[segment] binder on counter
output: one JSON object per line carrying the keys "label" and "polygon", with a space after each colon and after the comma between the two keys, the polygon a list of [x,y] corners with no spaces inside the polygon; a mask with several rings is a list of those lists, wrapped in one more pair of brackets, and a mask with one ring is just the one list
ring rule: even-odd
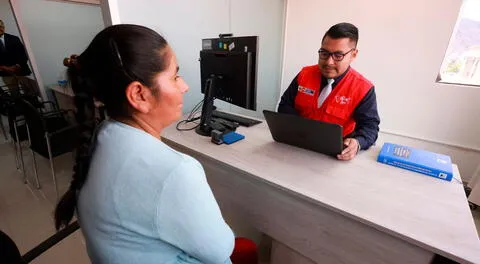
{"label": "binder on counter", "polygon": [[401,145],[390,143],[384,143],[376,161],[390,165],[424,174],[444,180],[449,181],[453,178],[453,172],[451,159],[449,156]]}

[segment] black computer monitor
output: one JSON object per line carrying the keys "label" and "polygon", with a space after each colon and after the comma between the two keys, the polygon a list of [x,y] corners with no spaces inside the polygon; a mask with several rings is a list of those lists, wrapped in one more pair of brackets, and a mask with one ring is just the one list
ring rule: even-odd
{"label": "black computer monitor", "polygon": [[258,36],[249,36],[247,37],[224,37],[212,39],[203,39],[200,54],[201,90],[205,95],[202,110],[201,122],[196,131],[201,135],[210,136],[211,130],[215,128],[211,125],[212,120],[213,102],[215,98],[251,110],[256,110],[256,104],[257,42]]}

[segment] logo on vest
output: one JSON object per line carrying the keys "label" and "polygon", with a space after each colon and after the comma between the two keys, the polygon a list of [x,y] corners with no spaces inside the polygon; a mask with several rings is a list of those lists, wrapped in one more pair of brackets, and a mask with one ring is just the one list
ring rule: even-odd
{"label": "logo on vest", "polygon": [[298,91],[308,95],[313,96],[315,92],[314,90],[301,86],[298,86]]}
{"label": "logo on vest", "polygon": [[337,96],[339,95],[335,96],[335,101],[338,103],[343,105],[348,104],[350,103],[351,99],[350,97],[342,96]]}

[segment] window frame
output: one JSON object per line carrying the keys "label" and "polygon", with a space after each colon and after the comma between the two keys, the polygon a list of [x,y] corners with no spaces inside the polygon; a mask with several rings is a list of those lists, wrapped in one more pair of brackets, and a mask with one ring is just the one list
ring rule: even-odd
{"label": "window frame", "polygon": [[[447,60],[447,56],[450,55],[449,52],[452,44],[455,40],[456,35],[457,35],[460,23],[463,18],[463,13],[465,8],[465,4],[467,0],[462,0],[461,9],[460,7],[454,29],[451,34],[449,42],[444,54],[441,65],[436,78],[436,83],[443,84],[463,86],[473,87],[480,88],[480,78],[478,83],[469,83],[457,82],[453,81],[449,78],[442,77],[442,72],[446,66]],[[477,61],[477,72],[478,70],[480,75],[480,57],[479,55],[479,61]],[[480,47],[480,43],[479,42],[477,47]],[[463,59],[463,56],[458,58]],[[480,20],[478,22],[480,25]],[[475,45],[471,47],[477,46],[477,45]]]}

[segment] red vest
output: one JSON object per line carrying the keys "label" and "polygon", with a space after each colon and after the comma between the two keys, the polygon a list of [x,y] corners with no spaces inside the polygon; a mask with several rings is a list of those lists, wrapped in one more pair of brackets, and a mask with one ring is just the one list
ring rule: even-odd
{"label": "red vest", "polygon": [[295,108],[302,117],[341,125],[343,128],[343,136],[345,137],[354,131],[356,124],[353,118],[353,113],[355,109],[373,85],[373,84],[352,68],[351,67],[348,71],[328,96],[319,109],[317,106],[317,102],[321,88],[321,73],[318,65],[311,65],[303,68],[298,76],[298,91],[295,100]]}

